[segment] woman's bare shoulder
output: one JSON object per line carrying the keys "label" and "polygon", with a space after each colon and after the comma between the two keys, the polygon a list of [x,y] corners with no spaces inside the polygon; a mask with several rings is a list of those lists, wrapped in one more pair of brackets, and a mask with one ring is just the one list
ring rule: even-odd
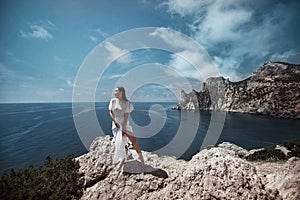
{"label": "woman's bare shoulder", "polygon": [[118,101],[118,98],[114,97],[113,99],[112,97],[110,101]]}

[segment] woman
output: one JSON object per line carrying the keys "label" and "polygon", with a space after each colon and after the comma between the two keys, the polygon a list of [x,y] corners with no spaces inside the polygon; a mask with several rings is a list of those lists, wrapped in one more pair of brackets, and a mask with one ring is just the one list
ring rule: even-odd
{"label": "woman", "polygon": [[116,98],[112,98],[109,104],[110,115],[112,120],[112,130],[115,140],[115,153],[114,160],[118,162],[117,170],[120,170],[124,163],[126,158],[125,146],[130,140],[134,148],[138,154],[141,162],[142,168],[144,168],[144,161],[141,150],[133,133],[132,127],[129,124],[128,118],[130,113],[134,109],[132,105],[126,97],[125,90],[123,87],[117,87],[114,92]]}

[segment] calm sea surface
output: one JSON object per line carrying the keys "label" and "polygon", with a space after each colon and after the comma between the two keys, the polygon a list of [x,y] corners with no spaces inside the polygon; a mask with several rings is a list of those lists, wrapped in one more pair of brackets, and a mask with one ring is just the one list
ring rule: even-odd
{"label": "calm sea surface", "polygon": [[[79,137],[74,123],[71,103],[28,103],[26,104],[0,104],[0,174],[7,173],[12,168],[19,169],[33,165],[42,164],[48,155],[54,158],[61,158],[71,154],[78,156],[87,152]],[[286,140],[295,139],[300,139],[300,120],[276,119],[245,114],[231,113],[226,113],[225,121],[218,143],[229,141],[247,149],[258,148],[281,143]],[[174,103],[159,103],[166,110],[165,122],[163,128],[150,137],[138,138],[139,143],[142,149],[146,151],[156,151],[171,143],[172,140],[176,135],[181,123],[189,124],[190,130],[185,128],[186,139],[191,134],[192,130],[196,130],[193,140],[182,154],[181,158],[186,159],[190,159],[200,148],[209,126],[212,114],[209,112],[170,110]],[[147,126],[152,123],[149,114],[149,108],[155,103],[133,103],[135,110],[130,114],[134,123],[142,127]],[[109,103],[95,103],[97,118],[101,127],[105,134],[110,135],[111,122],[107,108]],[[195,114],[200,116],[199,120],[195,121]],[[172,150],[165,153],[172,156]],[[181,143],[185,144],[184,137]],[[85,111],[90,112],[90,107]],[[178,148],[175,146],[171,148]]]}

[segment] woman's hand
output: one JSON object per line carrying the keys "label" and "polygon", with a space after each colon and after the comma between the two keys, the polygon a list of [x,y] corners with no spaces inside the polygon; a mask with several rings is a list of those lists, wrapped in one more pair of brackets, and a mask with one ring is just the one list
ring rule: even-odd
{"label": "woman's hand", "polygon": [[115,119],[114,115],[111,109],[110,111],[110,115],[112,120],[117,128],[120,128],[120,126]]}
{"label": "woman's hand", "polygon": [[120,128],[119,122],[118,124],[115,120],[114,122],[115,126],[118,128]]}
{"label": "woman's hand", "polygon": [[122,136],[123,136],[127,135],[125,131],[122,131]]}
{"label": "woman's hand", "polygon": [[123,136],[126,135],[126,124],[123,124],[122,127],[122,134]]}

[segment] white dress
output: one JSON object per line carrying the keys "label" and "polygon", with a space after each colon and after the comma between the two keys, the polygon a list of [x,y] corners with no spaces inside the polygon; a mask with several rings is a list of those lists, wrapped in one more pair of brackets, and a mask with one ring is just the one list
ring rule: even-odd
{"label": "white dress", "polygon": [[[112,122],[112,131],[115,141],[115,149],[114,162],[116,162],[121,161],[126,159],[126,153],[125,146],[129,141],[128,137],[126,136],[122,136],[122,127],[125,113],[130,113],[134,109],[132,105],[129,101],[121,101],[117,98],[112,98],[109,104],[109,110],[112,111],[116,121],[120,126],[120,128],[117,128],[114,122]],[[133,133],[132,127],[130,126],[129,121],[128,119],[127,122],[125,130],[129,132]]]}

